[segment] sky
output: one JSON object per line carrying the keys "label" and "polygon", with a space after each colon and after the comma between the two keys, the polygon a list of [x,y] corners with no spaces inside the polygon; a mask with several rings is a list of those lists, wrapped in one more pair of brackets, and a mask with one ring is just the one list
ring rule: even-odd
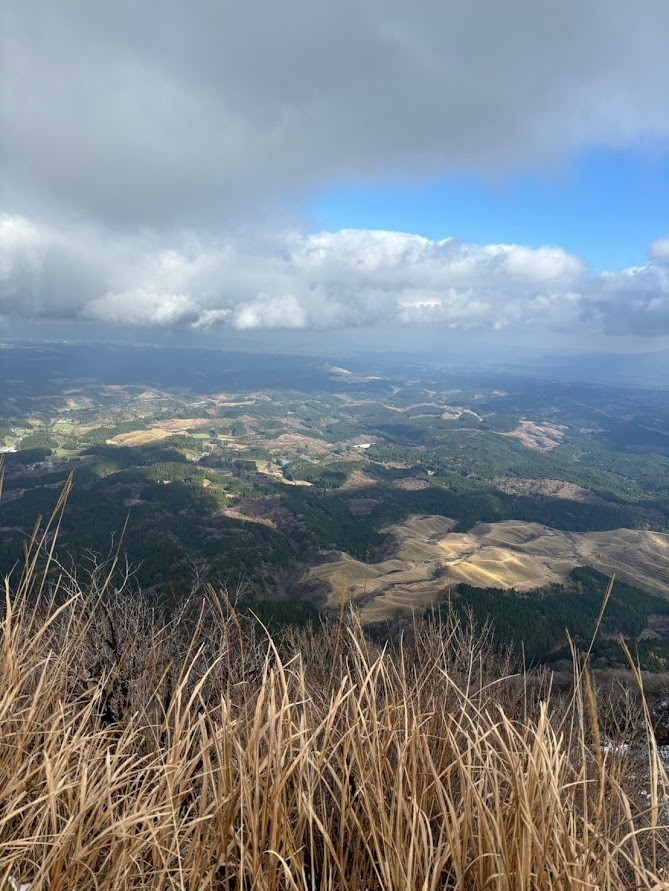
{"label": "sky", "polygon": [[639,0],[633,5],[600,0],[412,0],[273,0],[164,0],[160,3],[5,0],[0,26],[0,163],[0,338],[20,328],[34,333],[104,331],[107,336],[198,338],[225,346],[246,336],[269,343],[332,342],[418,347],[434,343],[595,351],[656,350],[669,347],[669,6],[665,0]]}
{"label": "sky", "polygon": [[311,209],[317,224],[326,229],[353,228],[389,229],[412,232],[437,240],[452,235],[467,242],[492,243],[501,240],[538,248],[544,245],[559,245],[570,253],[584,256],[594,273],[645,264],[648,247],[669,224],[669,155],[623,149],[609,150],[601,147],[572,154],[545,171],[519,172],[500,179],[462,175],[440,176],[427,183],[387,182],[373,186],[326,187],[312,199]]}

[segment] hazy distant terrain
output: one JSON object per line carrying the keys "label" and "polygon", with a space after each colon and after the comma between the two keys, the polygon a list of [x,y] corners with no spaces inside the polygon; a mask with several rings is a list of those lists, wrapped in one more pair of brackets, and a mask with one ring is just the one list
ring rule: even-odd
{"label": "hazy distant terrain", "polygon": [[76,566],[87,552],[107,553],[129,517],[124,550],[138,585],[171,602],[190,590],[195,578],[242,587],[249,602],[307,599],[335,608],[342,596],[359,603],[364,621],[393,620],[458,592],[460,586],[526,591],[549,585],[572,585],[574,567],[595,567],[655,596],[669,596],[669,397],[664,389],[571,382],[504,370],[456,368],[389,355],[324,358],[206,350],[92,344],[8,343],[0,347],[0,445],[5,453],[5,486],[0,508],[0,571],[7,572],[21,560],[22,544],[38,516],[50,514],[65,479],[74,471],[74,484],[61,532],[60,558]]}

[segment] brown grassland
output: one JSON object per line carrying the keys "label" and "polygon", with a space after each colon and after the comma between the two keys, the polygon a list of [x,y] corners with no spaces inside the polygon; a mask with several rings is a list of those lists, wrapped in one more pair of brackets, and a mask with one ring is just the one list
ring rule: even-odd
{"label": "brown grassland", "polygon": [[112,582],[121,567],[114,562],[94,566],[83,580],[64,574],[52,556],[59,524],[59,512],[28,543],[22,578],[6,582],[0,617],[0,889],[30,885],[31,891],[82,889],[370,891],[374,889],[493,891],[669,888],[668,786],[642,696],[604,695],[590,675],[587,655],[574,654],[574,682],[567,691],[554,691],[550,676],[517,674],[511,659],[491,651],[488,631],[450,619],[416,623],[399,643],[380,649],[367,640],[355,615],[344,606],[324,629],[286,631],[272,639],[255,623],[237,615],[224,591],[200,589],[167,618],[148,601]]}
{"label": "brown grassland", "polygon": [[622,529],[602,532],[572,533],[547,528],[539,524],[513,520],[478,525],[465,534],[450,532],[456,522],[443,517],[414,515],[402,523],[387,527],[384,531],[392,535],[396,546],[394,555],[389,559],[367,565],[345,553],[337,552],[335,560],[317,565],[309,570],[307,580],[325,583],[329,590],[329,604],[335,607],[343,585],[347,588],[349,598],[358,604],[363,625],[383,621],[398,615],[410,616],[434,604],[449,584],[467,583],[479,587],[494,587],[524,591],[566,580],[574,566],[587,565],[663,596],[669,588],[669,535],[652,531]]}

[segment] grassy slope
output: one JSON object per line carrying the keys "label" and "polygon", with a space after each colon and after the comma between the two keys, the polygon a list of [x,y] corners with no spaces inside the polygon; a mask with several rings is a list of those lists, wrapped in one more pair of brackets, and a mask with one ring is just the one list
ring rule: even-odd
{"label": "grassy slope", "polygon": [[[234,614],[222,593],[206,587],[167,623],[144,600],[110,589],[110,566],[97,567],[82,588],[74,579],[46,582],[38,566],[51,537],[33,543],[26,575],[15,591],[7,589],[0,630],[0,888],[10,875],[39,889],[323,889],[489,889],[503,891],[579,888],[664,888],[669,852],[666,805],[668,781],[641,710],[599,707],[587,669],[577,673],[573,695],[552,693],[546,676],[520,677],[490,649],[486,629],[464,627],[452,615],[442,624],[417,624],[399,648],[378,652],[365,638],[353,615],[342,614],[338,623],[317,631],[289,632],[271,642]],[[642,740],[640,746],[619,746],[632,732]],[[604,732],[618,739],[603,747]]]}

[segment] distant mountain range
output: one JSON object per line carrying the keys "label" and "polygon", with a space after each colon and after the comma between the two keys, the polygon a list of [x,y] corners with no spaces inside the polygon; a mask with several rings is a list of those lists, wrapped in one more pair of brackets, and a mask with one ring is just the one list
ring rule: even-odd
{"label": "distant mountain range", "polygon": [[[563,380],[587,381],[620,385],[632,385],[646,387],[664,387],[669,385],[669,349],[649,353],[584,355],[574,356],[547,356],[531,359],[522,365],[523,371],[529,368],[539,376]],[[510,369],[521,370],[521,366],[515,363]]]}

